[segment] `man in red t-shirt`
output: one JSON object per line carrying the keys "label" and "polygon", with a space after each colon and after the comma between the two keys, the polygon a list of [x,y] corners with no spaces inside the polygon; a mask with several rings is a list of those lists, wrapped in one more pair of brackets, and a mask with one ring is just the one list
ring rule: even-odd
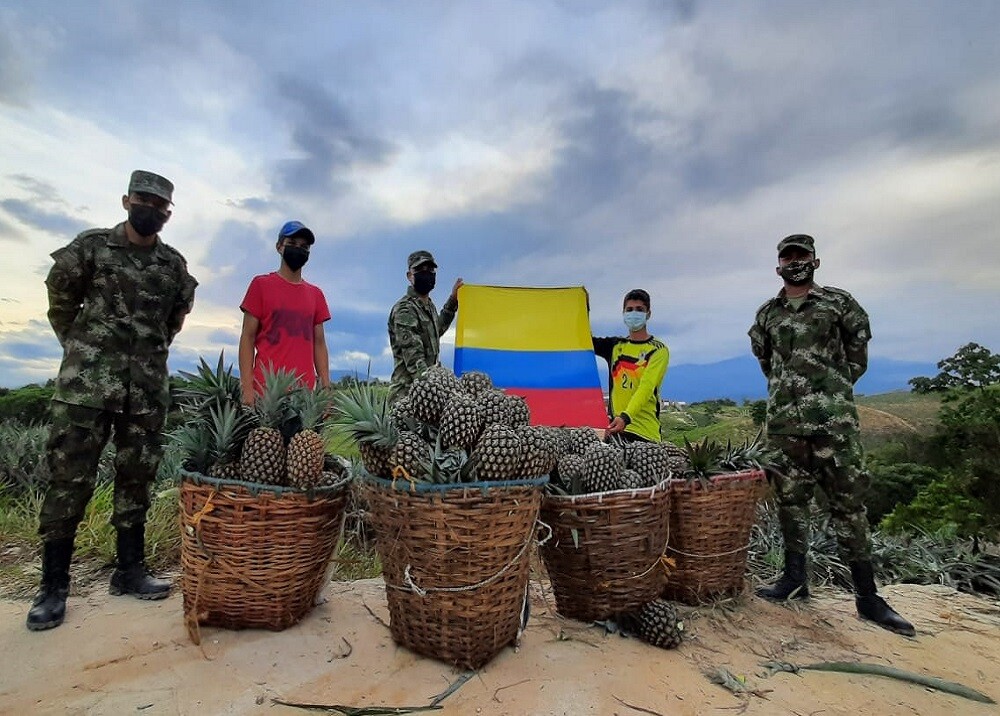
{"label": "man in red t-shirt", "polygon": [[311,246],[315,243],[314,233],[297,220],[283,224],[275,247],[282,258],[278,271],[254,277],[240,306],[244,314],[239,349],[239,366],[243,403],[251,405],[262,390],[264,368],[283,369],[295,372],[303,385],[313,389],[318,381],[321,387],[329,386],[329,360],[323,325],[331,316],[322,290],[306,281],[301,276],[302,267],[308,260]]}

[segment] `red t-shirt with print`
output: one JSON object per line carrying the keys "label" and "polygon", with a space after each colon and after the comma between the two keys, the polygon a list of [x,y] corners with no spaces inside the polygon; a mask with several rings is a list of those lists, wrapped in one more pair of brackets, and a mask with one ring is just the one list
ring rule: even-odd
{"label": "red t-shirt with print", "polygon": [[314,356],[314,327],[332,318],[323,291],[308,282],[292,283],[284,279],[276,271],[268,274],[256,276],[251,282],[240,308],[261,322],[255,340],[254,378],[258,393],[263,382],[264,367],[294,371],[306,387],[313,388],[316,383]]}

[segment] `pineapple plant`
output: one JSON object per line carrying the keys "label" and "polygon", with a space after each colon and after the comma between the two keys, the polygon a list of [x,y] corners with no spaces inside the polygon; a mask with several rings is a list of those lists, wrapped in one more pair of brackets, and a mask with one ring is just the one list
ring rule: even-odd
{"label": "pineapple plant", "polygon": [[589,493],[610,491],[620,488],[624,462],[621,451],[613,446],[598,441],[591,444],[584,455],[585,464],[582,479],[582,484],[585,492]]}
{"label": "pineapple plant", "polygon": [[516,431],[512,428],[499,424],[494,424],[486,427],[473,453],[473,458],[479,479],[486,480],[506,480],[518,477],[523,447]]}
{"label": "pineapple plant", "polygon": [[627,632],[654,646],[666,649],[676,648],[682,643],[684,631],[683,621],[679,618],[674,604],[664,599],[655,599],[632,612],[620,615],[617,621]]}
{"label": "pineapple plant", "polygon": [[470,371],[461,375],[459,379],[460,388],[466,393],[474,397],[478,397],[482,393],[493,388],[493,384],[491,379],[488,374],[477,371]]}
{"label": "pineapple plant", "polygon": [[240,466],[240,455],[241,449],[253,425],[251,415],[241,407],[231,403],[226,403],[218,407],[212,406],[209,410],[210,419],[203,424],[210,441],[210,457],[211,465],[207,473],[214,478],[237,479],[241,478]]}
{"label": "pineapple plant", "polygon": [[301,390],[293,395],[292,407],[303,428],[291,437],[287,446],[286,463],[287,478],[290,486],[302,489],[318,485],[321,480],[324,466],[325,444],[322,434],[331,402],[329,392],[325,390]]}
{"label": "pineapple plant", "polygon": [[249,434],[243,446],[240,463],[240,470],[244,480],[273,485],[284,485],[286,478],[286,445],[281,430],[290,416],[290,394],[297,382],[297,376],[288,370],[265,371],[263,391],[252,408],[258,424]]}
{"label": "pineapple plant", "polygon": [[484,420],[483,411],[472,397],[461,393],[455,393],[443,409],[440,422],[440,438],[444,448],[459,447],[470,451],[482,432]]}
{"label": "pineapple plant", "polygon": [[365,384],[353,384],[345,390],[338,391],[333,402],[337,415],[335,422],[354,438],[357,443],[363,468],[370,474],[382,477],[391,477],[389,459],[391,450],[396,442],[399,431],[390,411],[386,393],[373,385]]}

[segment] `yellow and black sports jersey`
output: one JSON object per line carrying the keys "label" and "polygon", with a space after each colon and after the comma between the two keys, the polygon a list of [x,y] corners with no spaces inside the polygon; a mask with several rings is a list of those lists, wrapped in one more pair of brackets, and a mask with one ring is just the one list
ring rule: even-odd
{"label": "yellow and black sports jersey", "polygon": [[657,442],[661,440],[659,419],[660,405],[660,386],[664,378],[669,362],[669,350],[664,343],[652,336],[642,341],[635,341],[622,337],[593,337],[594,352],[609,363],[609,415],[622,416],[627,424],[625,431],[646,440]]}

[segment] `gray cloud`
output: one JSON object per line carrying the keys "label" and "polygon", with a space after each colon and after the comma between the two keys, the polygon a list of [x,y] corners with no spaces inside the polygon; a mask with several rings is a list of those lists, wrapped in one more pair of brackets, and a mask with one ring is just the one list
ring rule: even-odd
{"label": "gray cloud", "polygon": [[259,214],[264,213],[273,207],[273,203],[265,198],[259,197],[247,197],[247,198],[235,200],[231,199],[227,200],[226,204],[233,207],[247,210],[253,213]]}
{"label": "gray cloud", "polygon": [[31,226],[55,234],[66,236],[71,236],[79,233],[89,227],[86,222],[61,211],[50,211],[40,208],[31,202],[17,199],[0,200],[0,206],[14,217]]}
{"label": "gray cloud", "polygon": [[353,118],[347,105],[318,82],[304,81],[296,77],[280,76],[276,80],[276,90],[282,99],[280,115],[292,118],[291,139],[294,146],[304,156],[279,161],[275,181],[276,188],[283,191],[305,194],[336,195],[344,192],[348,185],[337,173],[358,164],[380,164],[393,152],[393,144],[369,132]]}

